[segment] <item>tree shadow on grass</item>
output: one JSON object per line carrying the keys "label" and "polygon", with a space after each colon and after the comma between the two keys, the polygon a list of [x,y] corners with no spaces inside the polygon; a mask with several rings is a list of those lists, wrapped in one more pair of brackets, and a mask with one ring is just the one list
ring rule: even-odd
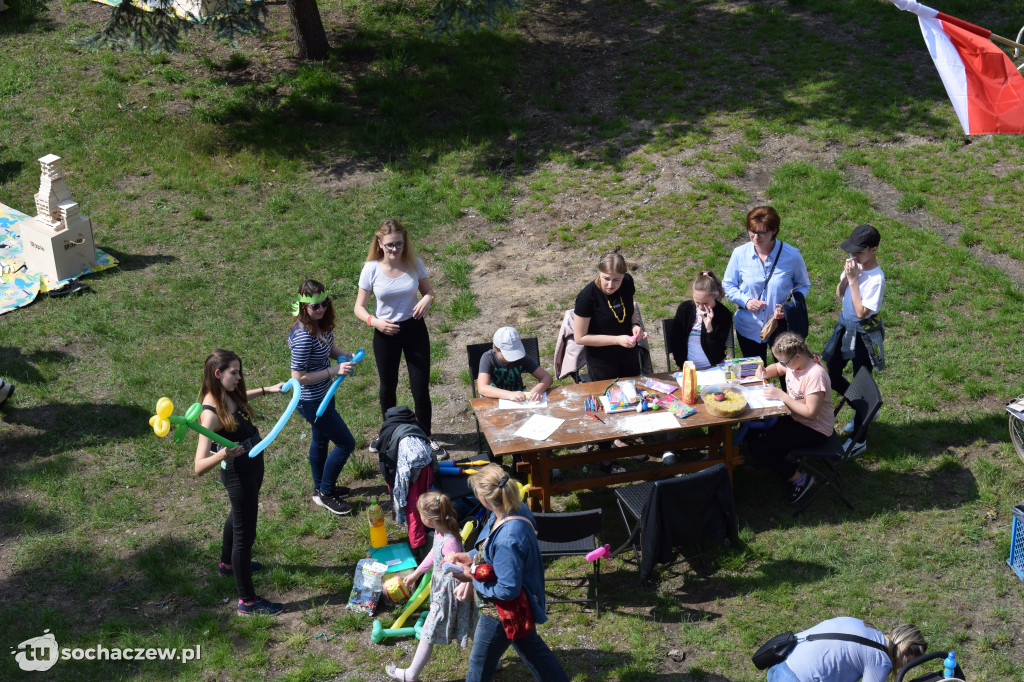
{"label": "tree shadow on grass", "polygon": [[[878,12],[877,26],[862,29],[867,39],[845,40],[815,24],[827,15],[802,16],[758,4],[736,11],[710,3],[643,4],[634,2],[610,2],[535,11],[528,29],[539,31],[527,40],[494,33],[461,36],[458,46],[362,27],[337,39],[327,65],[300,65],[288,88],[254,81],[236,86],[228,96],[199,103],[195,115],[223,126],[223,144],[275,150],[288,158],[308,154],[309,148],[325,149],[333,174],[393,164],[410,173],[438,165],[449,151],[471,149],[470,169],[524,175],[556,153],[568,151],[593,163],[609,165],[652,140],[671,146],[688,147],[694,136],[707,137],[707,119],[734,113],[756,124],[750,141],[755,145],[764,124],[779,128],[815,125],[890,136],[948,128],[948,122],[931,114],[931,105],[946,98],[932,73],[917,76],[913,64],[927,60],[916,43],[902,44],[893,37],[913,37],[913,22],[890,22],[884,10]],[[546,40],[544,32],[566,32],[571,25],[572,40]],[[766,35],[787,36],[787,41],[763,40]],[[396,187],[412,180],[395,177]]]}
{"label": "tree shadow on grass", "polygon": [[148,423],[150,412],[137,406],[105,403],[77,403],[53,402],[29,408],[6,407],[3,416],[3,422],[22,428],[16,429],[16,435],[5,437],[0,447],[5,463],[23,462],[38,456],[48,456],[79,448],[101,445],[110,441],[140,437],[150,430]]}
{"label": "tree shadow on grass", "polygon": [[20,383],[38,384],[46,381],[45,377],[35,368],[38,363],[49,363],[68,362],[74,359],[73,355],[62,351],[42,350],[26,353],[20,348],[8,346],[0,346],[0,377],[16,385]]}
{"label": "tree shadow on grass", "polygon": [[0,539],[16,537],[26,534],[51,533],[58,531],[63,527],[59,515],[51,511],[45,510],[39,505],[27,500],[7,499],[0,502]]}

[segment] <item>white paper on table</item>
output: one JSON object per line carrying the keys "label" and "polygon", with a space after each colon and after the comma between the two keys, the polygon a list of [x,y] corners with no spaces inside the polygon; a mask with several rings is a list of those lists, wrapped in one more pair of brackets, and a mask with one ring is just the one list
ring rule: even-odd
{"label": "white paper on table", "polygon": [[498,405],[498,409],[526,409],[542,407],[546,407],[548,402],[547,399],[547,394],[545,391],[538,400],[534,401],[529,400],[521,402],[514,401],[503,399],[499,399]]}
{"label": "white paper on table", "polygon": [[680,423],[671,413],[659,411],[647,414],[643,414],[631,417],[622,418],[616,422],[616,426],[627,430],[631,433],[646,433],[664,430],[675,430],[680,428]]}
{"label": "white paper on table", "polygon": [[764,397],[763,388],[763,384],[759,384],[752,386],[742,386],[741,390],[751,409],[757,409],[775,407],[784,407],[784,402],[777,400],[769,400]]}
{"label": "white paper on table", "polygon": [[535,415],[529,418],[513,435],[517,437],[527,438],[537,440],[545,440],[564,423],[563,419],[558,418],[545,415]]}
{"label": "white paper on table", "polygon": [[725,373],[723,369],[719,368],[711,368],[706,370],[700,370],[696,372],[697,380],[697,385],[702,388],[710,385],[726,383]]}

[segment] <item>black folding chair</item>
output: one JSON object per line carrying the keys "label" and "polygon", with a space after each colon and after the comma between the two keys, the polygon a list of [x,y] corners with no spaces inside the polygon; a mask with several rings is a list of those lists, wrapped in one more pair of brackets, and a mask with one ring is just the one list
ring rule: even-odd
{"label": "black folding chair", "polygon": [[[839,475],[842,468],[851,457],[850,453],[844,449],[840,438],[834,431],[821,447],[794,449],[791,454],[816,476],[821,483],[810,491],[793,516],[797,516],[805,509],[827,488],[833,489],[850,510],[855,509],[842,487]],[[845,404],[849,404],[857,414],[860,424],[850,441],[851,446],[865,439],[868,427],[874,419],[883,403],[879,390],[869,370],[863,366],[857,373],[834,412],[836,416]]]}
{"label": "black folding chair", "polygon": [[[491,342],[484,343],[470,344],[466,346],[473,398],[479,397],[476,384],[479,373],[479,366],[481,357],[494,346]],[[539,347],[537,337],[526,337],[521,339],[527,356],[540,364]],[[478,453],[490,455],[490,450],[486,446],[485,440],[480,430],[478,420],[476,420],[476,427],[478,439]]]}
{"label": "black folding chair", "polygon": [[[669,566],[700,559],[703,570],[707,570],[703,547],[703,543],[726,539],[738,544],[738,537],[731,485],[726,467],[721,463],[695,473],[653,481],[646,481],[615,489],[615,495],[629,535],[628,539],[613,553],[617,555],[632,545],[642,583],[646,586],[656,563]],[[697,553],[674,561],[676,547],[686,548],[695,547]]]}
{"label": "black folding chair", "polygon": [[[535,513],[537,537],[543,559],[570,556],[584,556],[600,546],[602,509],[568,513]],[[561,581],[577,581],[576,587],[582,587],[585,583],[593,588],[593,599],[548,599],[547,604],[570,603],[586,603],[593,602],[595,607],[595,617],[599,617],[600,609],[599,584],[599,569],[600,559],[593,562],[592,575],[585,574],[578,576],[552,577],[548,571],[545,577],[545,582]]]}

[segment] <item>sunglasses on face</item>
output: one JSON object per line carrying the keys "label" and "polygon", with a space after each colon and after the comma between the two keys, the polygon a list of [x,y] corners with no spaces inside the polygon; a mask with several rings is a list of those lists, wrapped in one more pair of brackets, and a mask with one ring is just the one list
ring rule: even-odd
{"label": "sunglasses on face", "polygon": [[316,303],[307,304],[309,310],[315,310],[326,309],[329,304],[330,299],[324,299],[326,300]]}

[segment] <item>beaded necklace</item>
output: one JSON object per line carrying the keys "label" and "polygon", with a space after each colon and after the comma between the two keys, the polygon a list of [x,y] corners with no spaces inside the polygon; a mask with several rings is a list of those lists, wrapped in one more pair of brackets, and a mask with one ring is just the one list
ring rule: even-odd
{"label": "beaded necklace", "polygon": [[606,294],[606,302],[613,315],[617,322],[621,324],[624,323],[626,316],[626,312],[623,299],[620,294],[620,305],[622,308],[623,312],[621,317],[617,314],[615,310],[610,301],[610,299]]}

